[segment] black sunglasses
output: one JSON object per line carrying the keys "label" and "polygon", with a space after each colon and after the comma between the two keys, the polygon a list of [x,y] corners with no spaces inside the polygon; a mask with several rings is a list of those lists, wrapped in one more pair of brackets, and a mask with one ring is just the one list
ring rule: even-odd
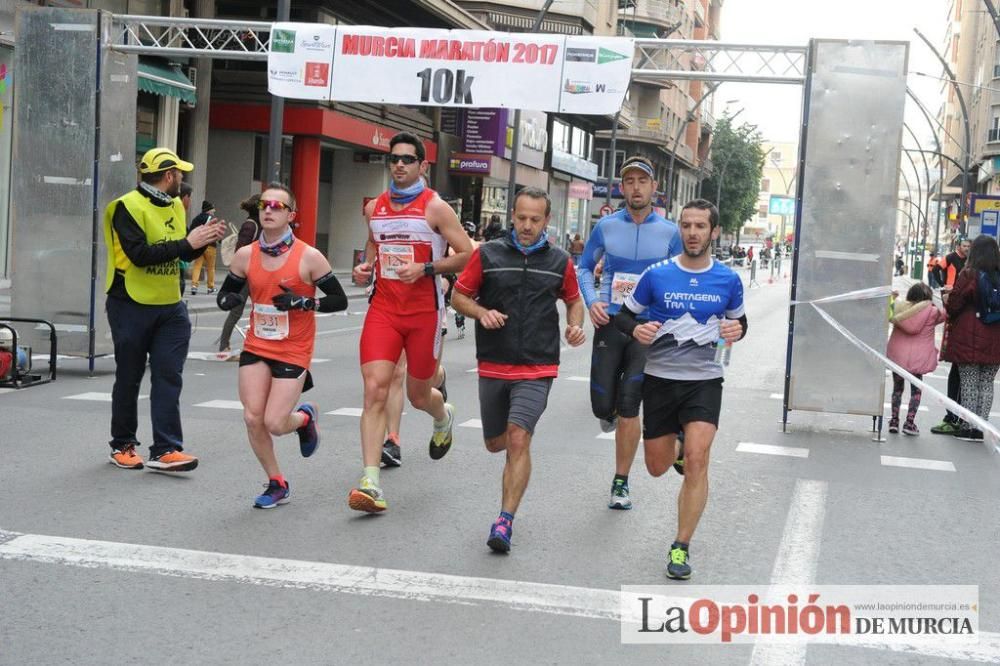
{"label": "black sunglasses", "polygon": [[418,156],[407,154],[400,155],[394,154],[390,154],[387,158],[389,164],[394,164],[398,162],[401,162],[406,165],[411,165],[419,161]]}

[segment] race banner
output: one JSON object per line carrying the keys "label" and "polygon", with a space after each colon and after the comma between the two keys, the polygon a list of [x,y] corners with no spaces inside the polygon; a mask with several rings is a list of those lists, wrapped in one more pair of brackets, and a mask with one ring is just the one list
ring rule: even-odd
{"label": "race banner", "polygon": [[[568,37],[564,35],[481,31],[357,26],[318,26],[314,24],[279,23],[273,28],[269,61],[269,92],[283,97],[407,105],[424,105],[464,108],[517,108],[551,112],[613,114],[621,107],[629,81],[634,47],[631,38]],[[324,98],[320,83],[328,70],[329,87]],[[325,70],[320,55],[328,55]],[[333,49],[325,51],[332,39]]]}

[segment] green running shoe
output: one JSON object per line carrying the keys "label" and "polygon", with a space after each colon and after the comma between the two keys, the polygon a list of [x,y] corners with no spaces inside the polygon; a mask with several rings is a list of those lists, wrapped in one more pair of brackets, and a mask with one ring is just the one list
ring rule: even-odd
{"label": "green running shoe", "polygon": [[691,575],[691,568],[689,564],[689,556],[688,549],[681,546],[675,542],[672,546],[670,552],[670,561],[667,567],[667,576],[672,579],[685,580],[689,579]]}
{"label": "green running shoe", "polygon": [[455,407],[449,403],[444,403],[447,419],[443,424],[434,423],[434,430],[429,445],[429,454],[432,459],[438,460],[444,457],[450,449],[453,441],[453,429],[455,418]]}

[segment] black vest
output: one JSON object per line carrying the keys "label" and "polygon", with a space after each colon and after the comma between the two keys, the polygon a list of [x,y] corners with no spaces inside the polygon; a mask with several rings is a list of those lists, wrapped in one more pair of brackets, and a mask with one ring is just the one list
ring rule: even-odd
{"label": "black vest", "polygon": [[478,294],[478,303],[488,309],[495,309],[509,317],[504,326],[495,330],[484,329],[477,321],[476,330],[477,359],[502,364],[533,365],[553,365],[559,363],[560,335],[559,317],[557,306],[570,257],[568,253],[549,244],[529,255],[523,255],[507,237],[479,245],[479,250],[484,278]]}

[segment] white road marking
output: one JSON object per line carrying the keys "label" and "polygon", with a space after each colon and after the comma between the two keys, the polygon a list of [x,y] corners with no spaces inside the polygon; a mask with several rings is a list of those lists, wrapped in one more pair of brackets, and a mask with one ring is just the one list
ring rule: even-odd
{"label": "white road marking", "polygon": [[[918,411],[922,412],[926,412],[930,410],[925,406],[919,406]],[[884,408],[889,409],[891,409],[891,404],[889,403],[884,403]]]}
{"label": "white road marking", "polygon": [[362,416],[363,408],[346,407],[344,408],[340,408],[332,411],[326,412],[326,414],[344,416],[358,417]]}
{"label": "white road marking", "polygon": [[769,395],[770,399],[780,400],[784,400],[784,394],[782,393],[773,393]]}
{"label": "white road marking", "polygon": [[[582,587],[297,560],[292,560],[133,544],[7,532],[0,530],[0,559],[44,563],[210,581],[398,599],[410,601],[492,606],[519,612],[525,611],[620,622],[620,590]],[[819,533],[822,529],[826,483],[800,480],[797,485],[771,582],[800,582],[797,577],[805,575],[811,580],[815,572]],[[980,632],[978,645],[876,644],[863,647],[947,659],[993,662],[1000,660],[1000,633]],[[781,654],[803,652],[806,646],[759,645],[754,647],[754,663],[793,663],[776,659]]]}
{"label": "white road marking", "polygon": [[465,371],[467,373],[474,373],[478,371],[478,367],[473,367],[475,368],[471,368]]}
{"label": "white road marking", "polygon": [[480,419],[469,419],[462,423],[458,424],[458,427],[475,428],[482,429],[483,425]]}
{"label": "white road marking", "polygon": [[889,466],[937,471],[957,472],[952,462],[917,458],[886,456],[881,456],[881,464],[884,466]]}
{"label": "white road marking", "polygon": [[316,337],[335,334],[354,331],[358,331],[362,330],[363,326],[354,326],[356,327],[351,327],[328,330],[320,331],[316,333]]}
{"label": "white road marking", "polygon": [[244,405],[238,400],[211,400],[204,402],[195,404],[194,407],[200,407],[222,409],[227,409],[242,410]]}
{"label": "white road marking", "polygon": [[[112,402],[112,393],[92,392],[86,392],[84,393],[67,396],[63,396],[63,399],[89,401]],[[140,400],[150,397],[146,394],[141,394],[138,396]]]}
{"label": "white road marking", "polygon": [[[824,520],[827,491],[827,483],[819,480],[798,479],[796,483],[770,582],[774,585],[789,584],[808,584],[814,582],[817,568]],[[788,645],[756,643],[749,662],[753,665],[772,664],[783,666],[805,663],[807,645]]]}
{"label": "white road marking", "polygon": [[746,442],[739,442],[736,448],[737,452],[785,456],[803,458],[809,457],[809,449],[803,448],[761,444]]}
{"label": "white road marking", "polygon": [[596,436],[597,439],[608,440],[615,440],[615,431],[606,433],[602,433]]}
{"label": "white road marking", "polygon": [[567,381],[584,382],[589,382],[591,378],[584,376],[568,376],[565,378]]}
{"label": "white road marking", "polygon": [[0,388],[0,394],[1,394],[13,392],[17,389],[9,388]]}
{"label": "white road marking", "polygon": [[228,361],[235,355],[231,352],[202,352],[194,351],[188,353],[187,358],[190,360],[194,360],[218,362],[223,362]]}
{"label": "white road marking", "polygon": [[327,363],[332,361],[332,359],[318,358],[313,358],[311,361],[312,364],[318,364]]}

